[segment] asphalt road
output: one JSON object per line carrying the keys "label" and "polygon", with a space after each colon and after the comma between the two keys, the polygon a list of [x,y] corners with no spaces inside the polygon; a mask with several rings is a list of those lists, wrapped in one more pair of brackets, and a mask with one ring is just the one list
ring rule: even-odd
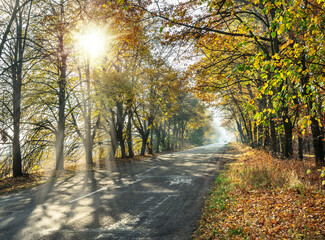
{"label": "asphalt road", "polygon": [[204,198],[223,164],[227,161],[222,155],[225,148],[223,144],[213,144],[180,152],[161,155],[139,161],[114,163],[106,170],[90,172],[82,172],[70,178],[63,180],[53,180],[36,188],[0,197],[0,240],[19,239],[25,240],[50,239],[92,239],[190,239],[199,217]]}

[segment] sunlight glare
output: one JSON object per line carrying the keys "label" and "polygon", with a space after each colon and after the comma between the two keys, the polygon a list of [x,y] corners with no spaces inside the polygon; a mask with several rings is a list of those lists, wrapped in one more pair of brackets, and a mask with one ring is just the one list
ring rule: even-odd
{"label": "sunlight glare", "polygon": [[79,35],[79,47],[85,56],[90,58],[93,60],[102,57],[105,52],[106,42],[106,37],[104,33],[104,30],[97,27],[93,25],[88,25],[90,26],[86,27],[83,33]]}

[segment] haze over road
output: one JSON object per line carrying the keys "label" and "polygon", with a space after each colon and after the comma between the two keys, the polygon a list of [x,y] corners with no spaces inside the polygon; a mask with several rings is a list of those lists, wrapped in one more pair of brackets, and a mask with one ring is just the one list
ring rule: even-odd
{"label": "haze over road", "polygon": [[82,172],[71,178],[59,181],[52,180],[45,184],[36,188],[18,193],[0,197],[0,239],[34,239],[140,239],[189,239],[199,217],[204,198],[226,159],[222,157],[224,149],[224,144],[213,144],[180,152],[161,155],[139,161],[129,162],[120,162],[112,165],[109,170],[104,170],[92,172]]}

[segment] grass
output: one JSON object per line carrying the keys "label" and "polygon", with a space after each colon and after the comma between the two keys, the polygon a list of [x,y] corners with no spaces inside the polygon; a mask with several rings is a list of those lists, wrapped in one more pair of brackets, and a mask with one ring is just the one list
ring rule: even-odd
{"label": "grass", "polygon": [[[199,225],[193,236],[194,239],[325,239],[325,194],[321,183],[322,179],[313,162],[309,158],[305,161],[293,160],[283,160],[277,159],[262,151],[255,150],[235,144],[236,149],[243,151],[241,155],[220,174],[210,195],[205,204]],[[310,169],[310,174],[305,173]],[[228,152],[228,156],[232,154]]]}

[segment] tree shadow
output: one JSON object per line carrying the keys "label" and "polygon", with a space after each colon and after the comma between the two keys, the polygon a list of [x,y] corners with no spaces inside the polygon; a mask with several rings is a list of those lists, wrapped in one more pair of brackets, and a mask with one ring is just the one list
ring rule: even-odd
{"label": "tree shadow", "polygon": [[1,218],[0,225],[0,239],[7,239],[134,239],[143,238],[166,239],[184,239],[190,236],[196,221],[200,214],[200,209],[203,202],[203,196],[207,193],[215,178],[217,160],[210,156],[213,151],[202,154],[201,150],[193,150],[184,152],[162,155],[150,161],[128,162],[121,162],[111,165],[110,170],[88,171],[80,172],[74,176],[61,180],[53,179],[37,189],[20,195],[16,202],[22,204],[15,208],[15,202],[6,205],[11,211],[7,210]]}

